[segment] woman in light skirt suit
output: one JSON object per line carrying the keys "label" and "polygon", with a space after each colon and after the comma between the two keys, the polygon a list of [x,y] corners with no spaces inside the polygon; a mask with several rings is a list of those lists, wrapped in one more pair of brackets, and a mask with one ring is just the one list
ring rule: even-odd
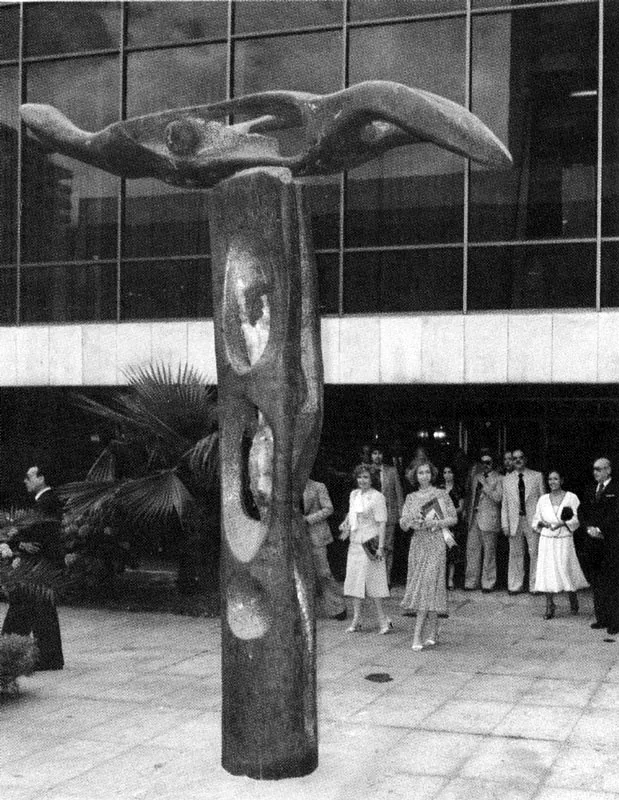
{"label": "woman in light skirt suit", "polygon": [[[353,620],[347,632],[356,632],[362,629],[362,603],[365,596],[373,598],[378,618],[380,634],[387,634],[393,627],[392,622],[385,614],[382,603],[383,598],[389,597],[389,593],[384,555],[385,531],[385,524],[387,520],[387,510],[384,496],[371,485],[371,474],[367,465],[359,465],[354,472],[358,488],[351,492],[349,502],[349,511],[340,528],[341,534],[339,538],[343,540],[350,538],[345,575],[344,594],[353,598]],[[369,555],[363,545],[372,540],[377,540],[378,546],[374,557]]]}

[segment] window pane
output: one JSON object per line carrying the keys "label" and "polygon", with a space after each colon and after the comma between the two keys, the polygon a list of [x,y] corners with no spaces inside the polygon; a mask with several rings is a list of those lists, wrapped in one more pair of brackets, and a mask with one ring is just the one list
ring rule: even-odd
{"label": "window pane", "polygon": [[466,11],[466,0],[412,0],[363,0],[350,0],[350,19],[354,21],[383,18],[425,15],[453,11]]}
{"label": "window pane", "polygon": [[356,252],[345,255],[344,274],[344,313],[405,312],[430,311],[461,311],[463,306],[463,252],[461,248],[401,250],[397,251],[369,252]]}
{"label": "window pane", "polygon": [[[70,158],[49,153],[28,135],[24,139],[23,162],[23,214],[22,259],[27,262],[108,259],[116,256],[118,178]],[[28,102],[49,103],[64,113],[80,128],[95,132],[118,119],[118,58],[104,57],[28,65],[27,74]]]}
{"label": "window pane", "polygon": [[341,0],[314,0],[310,2],[299,0],[284,2],[280,0],[260,0],[256,2],[249,0],[243,0],[234,4],[234,25],[236,33],[244,33],[271,30],[295,29],[314,26],[329,25],[337,25],[342,23],[343,15]]}
{"label": "window pane", "polygon": [[17,193],[18,115],[19,100],[18,89],[18,72],[16,67],[0,68],[0,263],[14,263],[16,259],[17,219]]}
{"label": "window pane", "polygon": [[17,59],[19,52],[19,9],[17,5],[16,7],[0,8],[0,60]]}
{"label": "window pane", "polygon": [[473,310],[543,308],[575,308],[595,306],[595,244],[560,244],[556,245],[543,245],[470,248],[468,268],[468,309]]}
{"label": "window pane", "polygon": [[108,264],[35,266],[21,268],[21,316],[23,322],[72,322],[114,320],[116,316],[116,265]]}
{"label": "window pane", "polygon": [[332,253],[317,253],[316,256],[319,290],[319,310],[321,314],[337,314],[339,309],[339,259],[338,254]]}
{"label": "window pane", "polygon": [[16,268],[0,267],[0,324],[16,324],[17,283],[16,277],[17,273]]}
{"label": "window pane", "polygon": [[[431,144],[417,144],[401,148],[348,173],[346,216],[346,244],[353,246],[447,242],[460,241],[463,236],[463,186],[464,160]],[[356,30],[350,32],[350,84],[373,79],[391,80],[439,94],[459,103],[464,103],[465,47],[465,22],[457,18]],[[443,43],[437,52],[436,41]]]}
{"label": "window pane", "polygon": [[[286,36],[237,42],[235,46],[235,96],[257,92],[279,89],[325,94],[335,92],[342,88],[341,63],[341,33],[314,33],[292,36]],[[339,240],[339,215],[340,175],[304,179],[307,204],[312,217],[312,225],[315,246],[323,248],[337,247]],[[299,151],[304,145],[304,138],[299,128],[277,133],[281,152],[289,155]]]}
{"label": "window pane", "polygon": [[601,287],[601,303],[602,307],[619,307],[619,242],[602,242]]}
{"label": "window pane", "polygon": [[42,2],[25,4],[25,52],[27,56],[88,51],[98,49],[118,49],[120,45],[120,4],[116,2]]}
{"label": "window pane", "polygon": [[212,317],[212,299],[210,262],[207,258],[198,260],[123,262],[121,270],[121,316],[123,320],[134,319],[186,318]]}
{"label": "window pane", "polygon": [[590,4],[550,8],[473,18],[473,64],[472,109],[509,148],[514,159],[514,169],[495,172],[473,166],[471,181],[470,237],[477,240],[501,240],[591,236],[595,234],[596,163],[597,153],[597,9]]}
{"label": "window pane", "polygon": [[604,76],[603,149],[602,206],[602,231],[604,235],[617,235],[619,231],[619,132],[618,128],[619,112],[619,49],[617,45],[619,34],[619,7],[616,2],[607,2],[604,6]]}
{"label": "window pane", "polygon": [[[220,44],[132,54],[128,56],[127,116],[132,117],[167,109],[206,104],[224,99],[226,95],[225,77],[226,73],[225,47]],[[152,256],[206,254],[209,248],[206,196],[204,192],[175,189],[153,179],[127,181],[123,244],[125,256]]]}
{"label": "window pane", "polygon": [[183,42],[197,39],[216,38],[225,38],[227,34],[228,19],[227,2],[217,2],[213,0],[209,2],[138,2],[134,1],[127,4],[128,17],[127,42],[129,47],[156,44],[166,42]]}

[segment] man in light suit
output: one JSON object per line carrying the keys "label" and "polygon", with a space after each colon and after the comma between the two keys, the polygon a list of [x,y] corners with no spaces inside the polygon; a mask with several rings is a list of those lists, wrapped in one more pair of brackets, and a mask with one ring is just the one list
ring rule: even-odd
{"label": "man in light suit", "polygon": [[371,470],[375,485],[385,498],[387,509],[387,520],[385,530],[385,537],[384,554],[386,566],[388,583],[391,584],[391,572],[393,561],[394,536],[395,528],[401,516],[404,501],[402,488],[397,468],[383,464],[383,450],[382,446],[374,445],[371,454],[372,463]]}
{"label": "man in light suit", "polygon": [[315,588],[317,604],[317,611],[320,616],[341,620],[345,619],[347,614],[345,602],[340,589],[332,575],[327,556],[327,545],[333,541],[331,530],[326,520],[333,514],[333,506],[325,484],[308,478],[303,494],[303,513],[312,546],[312,554],[315,576]]}
{"label": "man in light suit", "polygon": [[503,492],[501,512],[501,524],[503,533],[509,537],[508,589],[512,595],[524,591],[524,546],[526,541],[530,560],[529,579],[529,592],[535,592],[535,580],[539,539],[539,533],[532,528],[532,521],[539,497],[546,492],[542,473],[526,467],[527,459],[521,448],[513,450],[514,470],[503,478]]}
{"label": "man in light suit", "polygon": [[496,555],[497,539],[501,524],[502,476],[494,469],[494,458],[485,451],[481,456],[482,472],[475,475],[471,501],[467,519],[468,531],[466,555],[465,589],[477,589],[481,586],[483,592],[492,592],[495,588],[497,576]]}

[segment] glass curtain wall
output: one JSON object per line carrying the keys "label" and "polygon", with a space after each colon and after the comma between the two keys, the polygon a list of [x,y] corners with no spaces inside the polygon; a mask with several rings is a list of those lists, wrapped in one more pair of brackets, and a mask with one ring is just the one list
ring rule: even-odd
{"label": "glass curtain wall", "polygon": [[[344,175],[304,180],[319,269],[322,314],[413,313],[619,307],[619,144],[619,4],[614,0],[321,0],[310,2],[132,2],[49,2],[0,4],[0,205],[0,324],[191,318],[212,315],[207,207],[205,192],[179,190],[150,180],[124,181],[70,159],[50,154],[19,125],[20,102],[52,103],[83,129],[96,130],[121,119],[167,108],[204,104],[251,92],[280,88],[327,94],[368,79],[396,81],[440,94],[471,108],[511,150],[515,168],[501,172],[481,167],[422,142],[396,151]],[[302,131],[289,130],[279,136],[281,152],[291,153],[302,145]]]}

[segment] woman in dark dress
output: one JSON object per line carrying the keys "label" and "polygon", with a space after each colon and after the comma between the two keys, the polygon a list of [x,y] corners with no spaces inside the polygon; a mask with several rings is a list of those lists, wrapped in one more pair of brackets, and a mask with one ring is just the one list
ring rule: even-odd
{"label": "woman in dark dress", "polygon": [[451,530],[458,546],[447,549],[447,584],[450,591],[455,588],[456,572],[460,572],[465,561],[466,543],[466,528],[463,521],[464,503],[464,493],[460,486],[456,483],[454,470],[451,465],[446,465],[442,471],[442,479],[439,486],[447,491],[457,512],[458,522]]}

